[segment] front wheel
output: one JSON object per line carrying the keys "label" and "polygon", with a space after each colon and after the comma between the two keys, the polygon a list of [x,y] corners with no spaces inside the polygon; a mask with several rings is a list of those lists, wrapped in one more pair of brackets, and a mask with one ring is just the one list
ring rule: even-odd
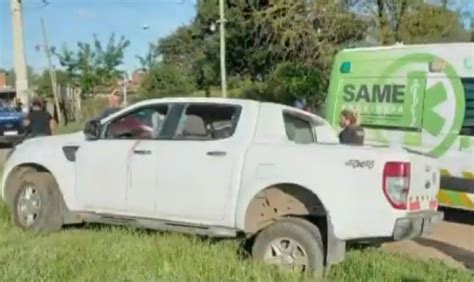
{"label": "front wheel", "polygon": [[256,238],[252,250],[252,254],[255,259],[263,262],[298,271],[313,272],[318,275],[322,274],[324,270],[324,249],[320,233],[317,226],[304,219],[294,218],[289,218],[278,221],[261,231]]}
{"label": "front wheel", "polygon": [[12,218],[15,225],[26,231],[30,231],[36,233],[46,233],[60,230],[62,223],[61,206],[59,190],[55,180],[49,173],[41,173],[33,171],[28,171],[19,179],[18,188],[13,200],[13,204],[11,207]]}

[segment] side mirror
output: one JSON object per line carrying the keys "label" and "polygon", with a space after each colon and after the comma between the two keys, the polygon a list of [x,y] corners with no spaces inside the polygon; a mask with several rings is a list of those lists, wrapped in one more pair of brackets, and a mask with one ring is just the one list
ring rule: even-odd
{"label": "side mirror", "polygon": [[96,120],[91,120],[86,123],[83,131],[86,138],[86,140],[90,140],[90,141],[94,140],[98,140],[100,138],[101,126],[100,121]]}

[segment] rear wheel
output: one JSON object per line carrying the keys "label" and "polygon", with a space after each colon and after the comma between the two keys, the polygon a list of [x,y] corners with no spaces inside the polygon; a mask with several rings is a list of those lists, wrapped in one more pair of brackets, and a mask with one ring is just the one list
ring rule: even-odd
{"label": "rear wheel", "polygon": [[267,227],[258,234],[255,240],[252,250],[252,254],[255,259],[265,263],[272,264],[288,269],[305,272],[315,272],[318,276],[323,274],[324,266],[324,249],[320,233],[317,226],[303,219],[295,218],[287,218],[279,221]]}
{"label": "rear wheel", "polygon": [[30,231],[36,233],[46,233],[60,230],[62,223],[61,206],[59,190],[55,180],[50,174],[28,171],[18,179],[18,188],[13,199],[13,203],[11,207],[12,218],[15,225],[26,231]]}

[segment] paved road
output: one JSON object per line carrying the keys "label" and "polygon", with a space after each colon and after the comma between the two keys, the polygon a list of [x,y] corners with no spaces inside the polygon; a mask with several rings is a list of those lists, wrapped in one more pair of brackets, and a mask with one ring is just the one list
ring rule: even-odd
{"label": "paved road", "polygon": [[[453,266],[474,270],[474,213],[462,212],[448,210],[444,212],[446,220],[441,224],[435,228],[433,234],[411,241],[406,241],[384,244],[382,248],[391,252],[403,253],[416,258],[425,259],[440,259]],[[9,149],[0,149],[0,164],[4,162],[5,155]]]}

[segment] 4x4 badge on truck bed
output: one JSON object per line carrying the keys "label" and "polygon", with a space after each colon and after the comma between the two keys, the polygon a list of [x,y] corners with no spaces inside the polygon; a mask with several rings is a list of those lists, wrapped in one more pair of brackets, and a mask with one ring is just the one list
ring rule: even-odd
{"label": "4x4 badge on truck bed", "polygon": [[375,162],[372,160],[367,160],[363,161],[357,160],[349,160],[344,164],[347,166],[349,166],[355,169],[356,168],[365,168],[372,169],[374,166]]}

